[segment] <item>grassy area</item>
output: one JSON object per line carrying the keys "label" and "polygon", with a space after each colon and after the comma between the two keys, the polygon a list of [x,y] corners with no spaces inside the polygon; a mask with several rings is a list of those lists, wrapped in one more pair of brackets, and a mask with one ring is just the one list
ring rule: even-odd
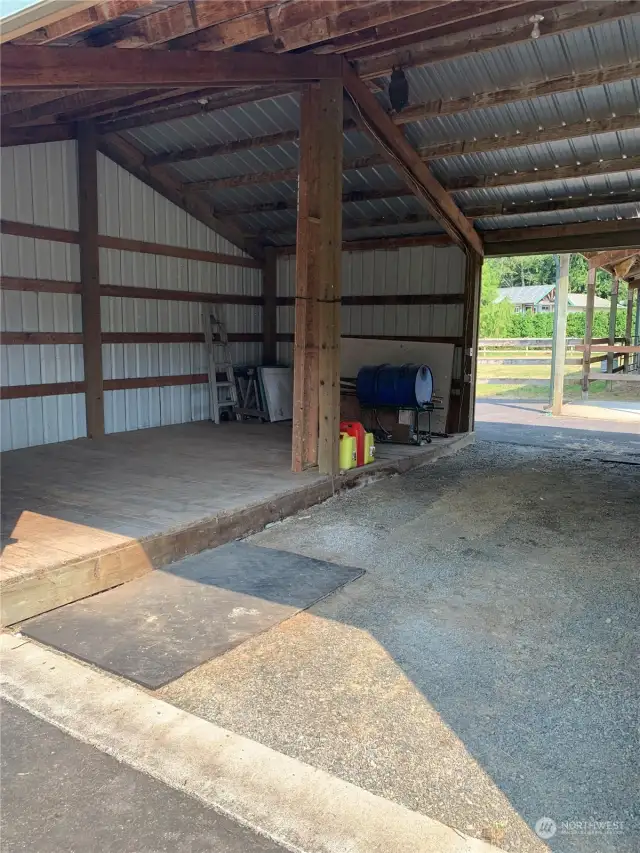
{"label": "grassy area", "polygon": [[[478,364],[478,378],[487,379],[550,379],[551,365],[538,365]],[[532,385],[520,384],[516,381],[512,384],[477,384],[476,397],[496,397],[549,400],[550,384],[542,385]],[[590,399],[611,400],[640,400],[640,383],[614,383],[612,390],[607,390],[605,380],[590,382],[589,393]],[[581,368],[577,365],[566,366],[564,394],[566,400],[581,400]],[[482,354],[481,357],[497,356],[507,358],[550,357],[551,353],[546,351],[501,350]],[[578,353],[568,353],[568,358],[578,358]],[[592,364],[592,370],[597,370],[598,364]]]}

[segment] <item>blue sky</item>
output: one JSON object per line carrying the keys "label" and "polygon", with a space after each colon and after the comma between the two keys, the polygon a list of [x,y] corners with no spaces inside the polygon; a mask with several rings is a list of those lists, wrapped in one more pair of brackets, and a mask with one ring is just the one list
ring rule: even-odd
{"label": "blue sky", "polygon": [[35,0],[0,0],[0,17],[5,17],[16,12],[24,9],[35,4]]}

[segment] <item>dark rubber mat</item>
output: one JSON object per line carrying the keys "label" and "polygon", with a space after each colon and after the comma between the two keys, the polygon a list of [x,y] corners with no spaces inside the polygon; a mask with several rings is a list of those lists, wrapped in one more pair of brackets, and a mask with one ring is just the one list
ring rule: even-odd
{"label": "dark rubber mat", "polygon": [[27,636],[150,688],[157,688],[179,677],[191,669],[292,616],[363,574],[363,570],[304,557],[297,554],[234,542],[183,560],[116,588],[65,606],[27,621],[20,630]]}

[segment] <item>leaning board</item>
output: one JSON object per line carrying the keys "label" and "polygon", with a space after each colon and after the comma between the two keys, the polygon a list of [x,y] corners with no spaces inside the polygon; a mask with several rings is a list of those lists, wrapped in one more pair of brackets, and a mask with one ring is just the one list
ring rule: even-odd
{"label": "leaning board", "polygon": [[[435,411],[432,416],[432,428],[434,432],[446,432],[446,428],[452,379],[454,348],[454,344],[431,343],[411,341],[397,341],[381,339],[366,339],[343,337],[341,341],[341,377],[345,379],[354,378],[362,366],[386,363],[397,365],[408,363],[426,364],[432,370],[434,381],[434,395],[442,398],[443,409]],[[426,429],[426,417],[421,423]]]}

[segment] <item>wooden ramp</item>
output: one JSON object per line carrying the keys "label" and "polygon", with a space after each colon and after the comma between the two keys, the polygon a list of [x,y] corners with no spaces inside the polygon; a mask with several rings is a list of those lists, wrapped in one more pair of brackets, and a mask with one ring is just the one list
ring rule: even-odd
{"label": "wooden ramp", "polygon": [[403,472],[461,448],[473,440],[472,434],[437,440],[427,447],[384,446],[375,464],[330,478],[311,471],[296,475],[290,471],[291,433],[289,424],[232,423],[217,425],[204,422],[118,434],[91,441],[85,439],[3,453],[2,504],[2,564],[0,578],[3,627],[115,586],[188,556],[245,536],[294,513],[329,498],[338,491],[381,476]]}

